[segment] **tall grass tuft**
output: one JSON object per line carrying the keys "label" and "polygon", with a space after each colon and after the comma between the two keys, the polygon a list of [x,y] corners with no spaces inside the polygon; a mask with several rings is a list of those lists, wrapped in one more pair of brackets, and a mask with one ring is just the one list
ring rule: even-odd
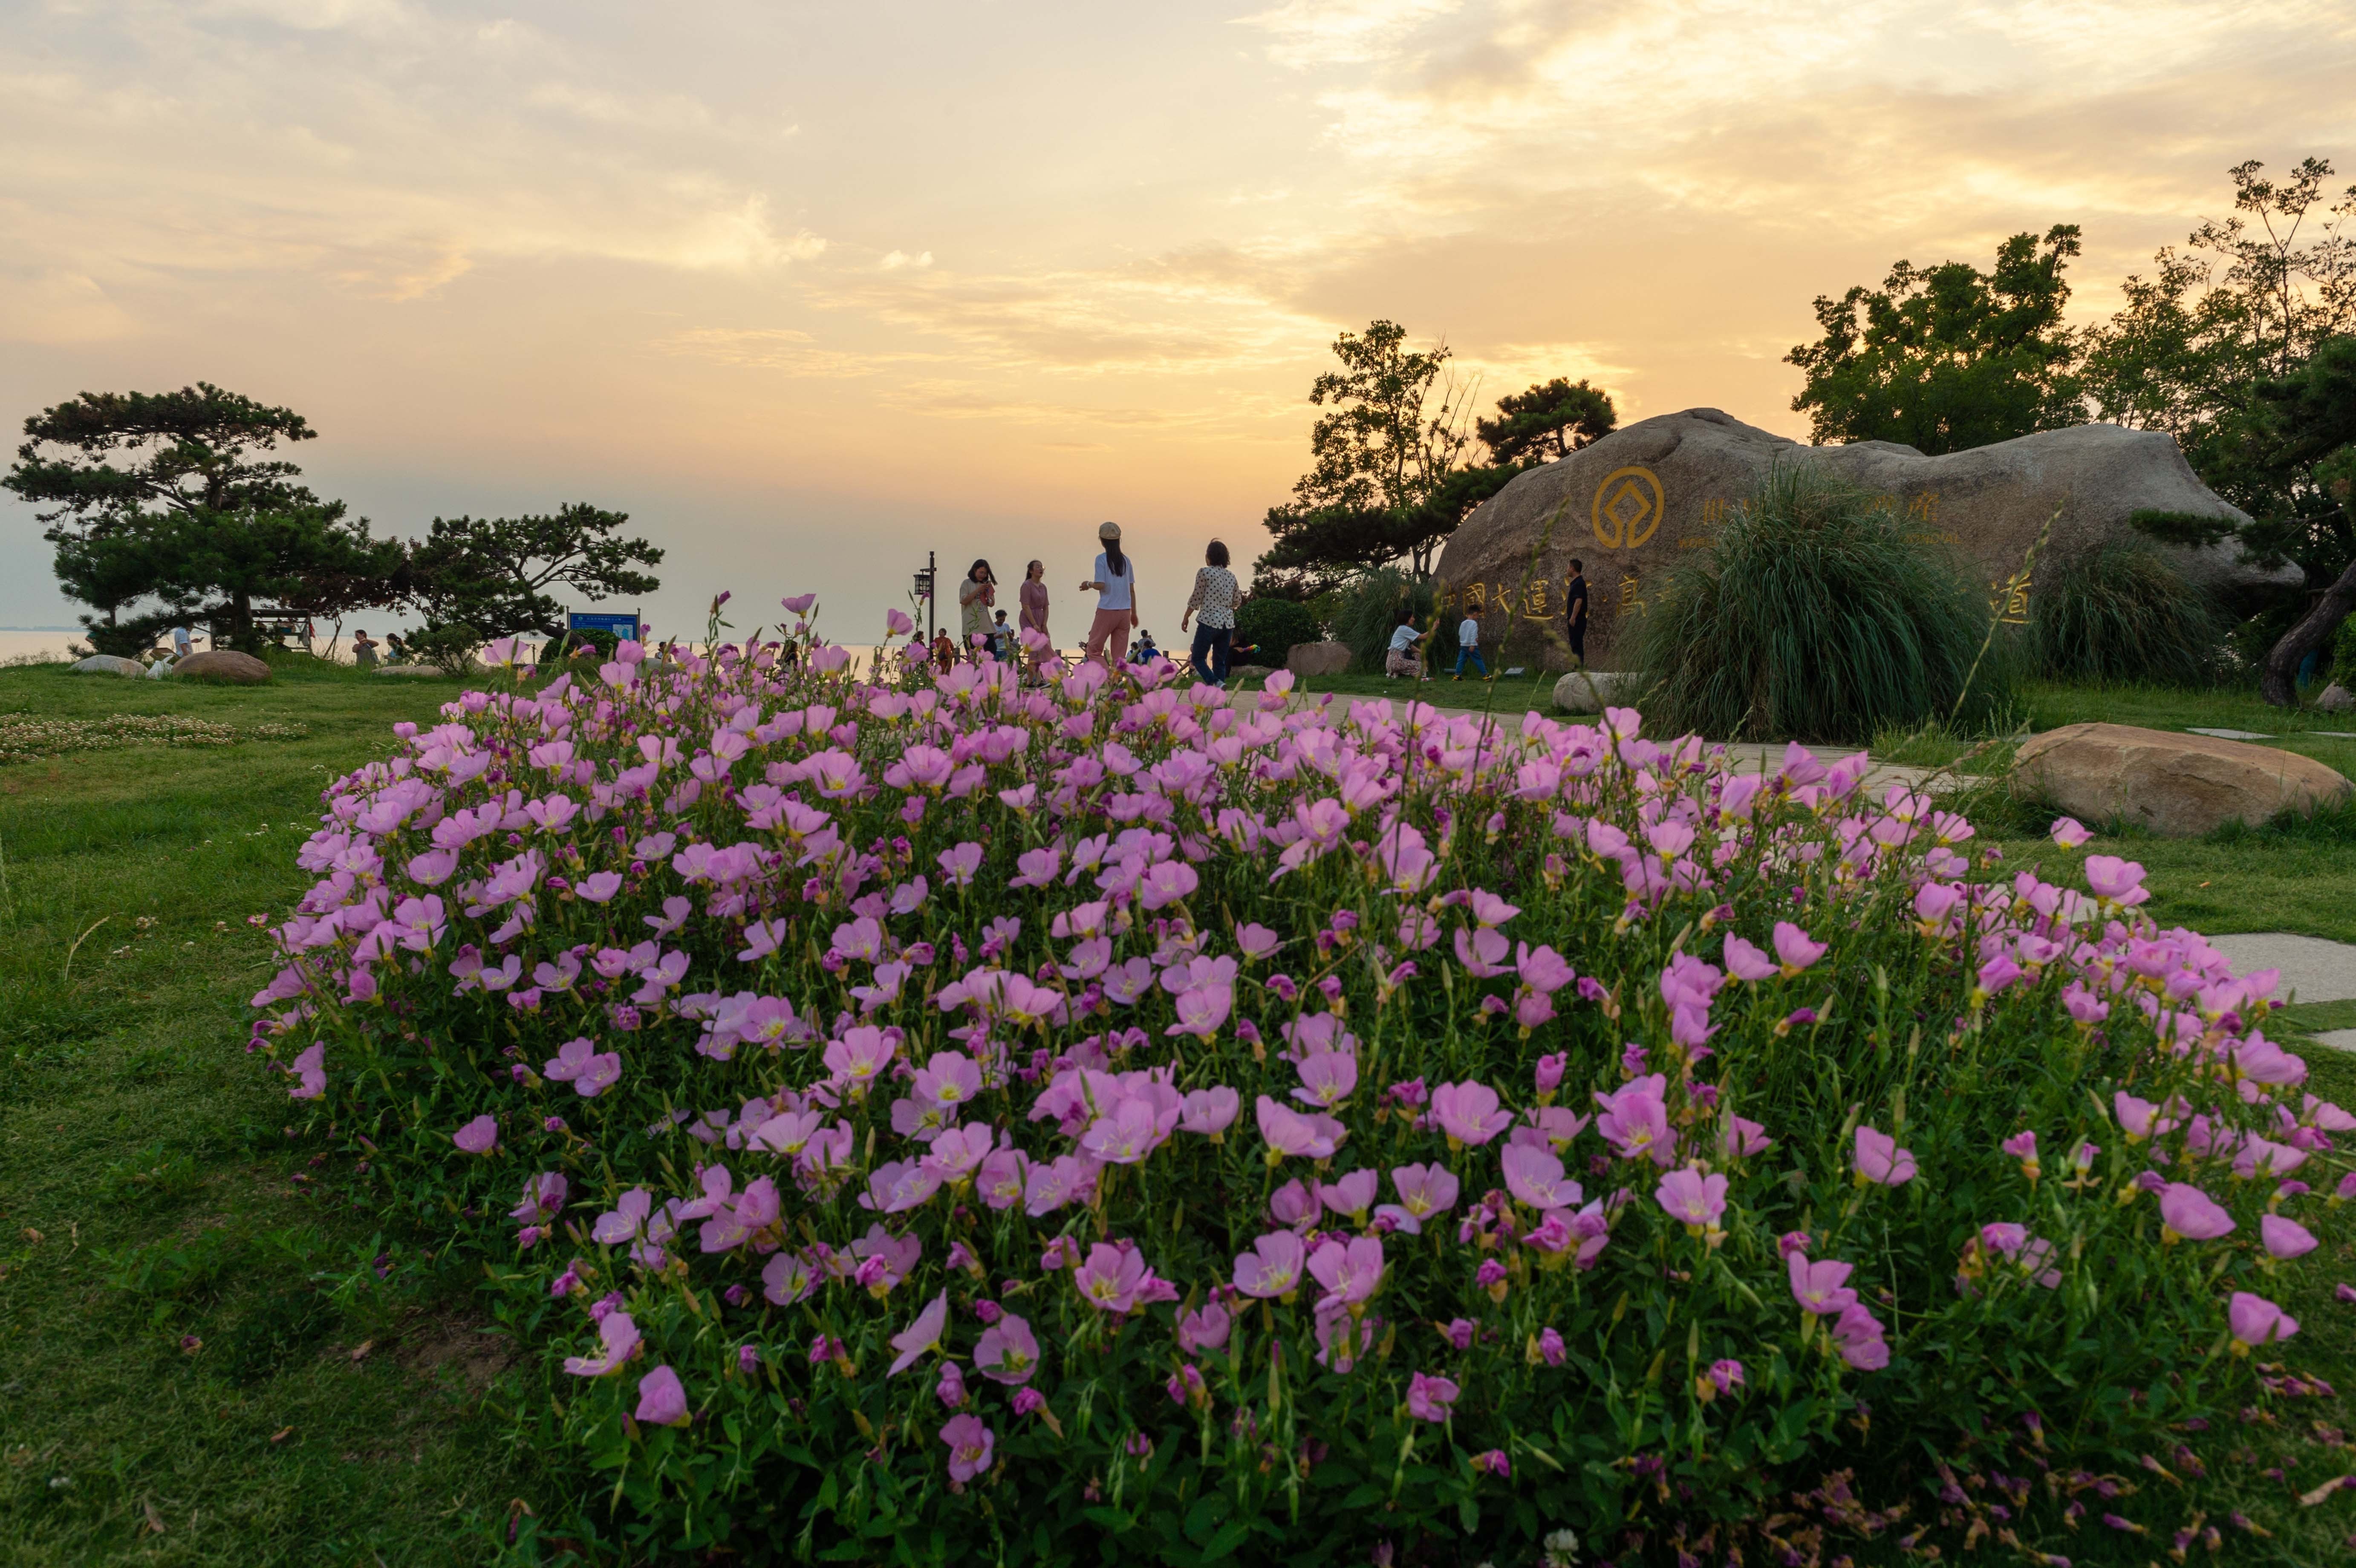
{"label": "tall grass tuft", "polygon": [[2218,675],[2226,627],[2207,598],[2194,590],[2158,546],[2138,538],[2106,541],[2055,558],[2031,593],[2028,654],[2039,674],[2057,680],[2107,682],[2143,682],[2179,687],[2203,685]]}
{"label": "tall grass tuft", "polygon": [[2008,661],[2000,646],[1972,673],[1988,632],[1989,608],[1943,555],[1905,539],[1897,518],[1856,485],[1815,464],[1794,464],[1772,469],[1725,524],[1709,553],[1675,571],[1638,625],[1635,663],[1647,678],[1646,715],[1672,732],[1687,730],[1719,739],[1862,742],[1887,728],[1917,729],[1935,718],[1974,731],[2008,695]]}
{"label": "tall grass tuft", "polygon": [[[1363,574],[1339,591],[1331,627],[1332,636],[1353,649],[1352,667],[1361,673],[1382,674],[1387,647],[1401,613],[1411,610],[1422,633],[1432,633],[1437,593],[1430,581],[1420,581],[1396,568],[1385,567]],[[1427,643],[1424,656],[1430,662],[1453,656],[1455,646],[1452,624]]]}

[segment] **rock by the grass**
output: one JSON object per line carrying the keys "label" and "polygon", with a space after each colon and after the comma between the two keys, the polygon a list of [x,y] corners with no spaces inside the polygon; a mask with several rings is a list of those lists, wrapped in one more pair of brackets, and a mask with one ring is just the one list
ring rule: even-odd
{"label": "rock by the grass", "polygon": [[194,654],[179,660],[172,668],[174,677],[246,685],[263,684],[271,679],[270,667],[259,657],[233,650],[214,649]]}
{"label": "rock by the grass", "polygon": [[2234,819],[2255,827],[2287,810],[2303,815],[2345,803],[2356,790],[2349,778],[2319,762],[2292,752],[2222,739],[2104,723],[2080,723],[2036,735],[2016,753],[2014,788],[2026,797],[2048,799],[2065,812],[2095,825],[2119,819],[2167,836],[2198,836]]}
{"label": "rock by the grass", "polygon": [[377,667],[376,673],[384,676],[423,677],[445,677],[450,673],[437,666],[426,664],[401,664]]}
{"label": "rock by the grass", "polygon": [[117,677],[139,677],[145,675],[145,667],[137,660],[121,656],[100,654],[80,660],[71,667],[74,673],[108,675]]}
{"label": "rock by the grass", "polygon": [[[1804,462],[1822,465],[1872,494],[1908,537],[1951,551],[1977,584],[2002,584],[2021,568],[2028,547],[2051,526],[2039,565],[2105,540],[2135,537],[2131,516],[2147,510],[2244,522],[2247,517],[2201,485],[2168,433],[2098,423],[2046,432],[1934,457],[1896,443],[1869,441],[1807,447],[1712,409],[1697,408],[1642,420],[1560,459],[1526,470],[1472,514],[1450,538],[1437,569],[1443,615],[1473,602],[1489,610],[1482,644],[1518,663],[1569,662],[1563,616],[1572,559],[1583,560],[1589,607],[1583,655],[1591,665],[1623,662],[1625,633],[1676,565],[1709,549],[1720,528],[1773,465]],[[2199,549],[2164,548],[2194,589],[2298,582],[2297,567],[2268,572],[2244,565],[2231,544]]]}
{"label": "rock by the grass", "polygon": [[1273,671],[1267,667],[1257,665],[1232,666],[1228,673],[1228,681],[1237,689],[1248,690],[1259,688]]}
{"label": "rock by the grass", "polygon": [[1574,670],[1560,677],[1555,685],[1552,697],[1556,709],[1568,712],[1600,713],[1604,707],[1632,705],[1640,688],[1640,677],[1633,672]]}
{"label": "rock by the grass", "polygon": [[2316,699],[2315,706],[2321,710],[2342,713],[2356,711],[2356,697],[2343,685],[2332,683]]}
{"label": "rock by the grass", "polygon": [[1335,676],[1344,672],[1351,662],[1352,653],[1348,645],[1336,642],[1323,641],[1294,645],[1289,651],[1286,667],[1298,677],[1310,678]]}

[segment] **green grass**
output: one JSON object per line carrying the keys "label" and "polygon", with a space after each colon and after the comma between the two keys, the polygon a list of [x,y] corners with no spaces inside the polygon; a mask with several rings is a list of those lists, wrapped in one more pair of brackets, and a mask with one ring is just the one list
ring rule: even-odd
{"label": "green grass", "polygon": [[0,1564],[427,1563],[480,1561],[511,1499],[534,1497],[530,1458],[509,1452],[484,1399],[506,1359],[472,1314],[466,1287],[337,1202],[334,1172],[288,1140],[284,1087],[255,1071],[244,1050],[248,997],[274,966],[248,914],[283,911],[307,882],[292,855],[316,821],[320,786],[387,744],[396,719],[429,720],[456,685],[291,667],[271,687],[247,688],[109,679],[36,667],[0,670],[0,711],[86,720],[123,713],[189,715],[239,728],[300,724],[303,738],[199,748],[134,747],[2,764],[0,771]]}

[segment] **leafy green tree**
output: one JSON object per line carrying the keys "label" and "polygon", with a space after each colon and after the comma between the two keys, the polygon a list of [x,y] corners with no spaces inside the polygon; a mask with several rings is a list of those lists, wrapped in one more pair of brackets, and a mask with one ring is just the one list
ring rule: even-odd
{"label": "leafy green tree", "polygon": [[2098,419],[2172,433],[2202,481],[2250,514],[2253,521],[2236,529],[2181,517],[2149,519],[2147,530],[2175,543],[2211,543],[2232,537],[2245,558],[2264,566],[2297,565],[2304,591],[2262,610],[2244,628],[2264,648],[2260,689],[2274,702],[2294,701],[2297,670],[2349,611],[2345,578],[2356,558],[2348,497],[2332,482],[2352,433],[2347,412],[2356,325],[2356,185],[2329,200],[2330,162],[2310,156],[2276,182],[2254,160],[2232,168],[2233,215],[2201,223],[2182,248],[2162,248],[2151,275],[2128,278],[2126,307],[2087,335],[2082,384]]}
{"label": "leafy green tree", "polygon": [[1496,417],[1477,419],[1474,429],[1480,441],[1489,449],[1493,464],[1510,465],[1561,458],[1610,432],[1616,427],[1616,411],[1609,395],[1582,379],[1575,384],[1559,377],[1499,399]]}
{"label": "leafy green tree", "polygon": [[1408,348],[1405,327],[1377,319],[1363,334],[1341,333],[1332,347],[1342,368],[1323,373],[1313,381],[1309,400],[1325,410],[1312,428],[1312,468],[1294,485],[1292,501],[1269,509],[1265,523],[1276,541],[1258,561],[1258,591],[1312,594],[1359,572],[1406,556],[1416,576],[1427,576],[1439,546],[1461,517],[1430,507],[1474,440],[1465,417],[1466,396],[1444,372],[1451,352],[1443,343],[1426,352]]}
{"label": "leafy green tree", "polygon": [[427,537],[412,545],[402,581],[405,597],[424,610],[433,627],[468,627],[483,638],[530,633],[552,635],[562,628],[564,612],[552,590],[567,589],[593,601],[655,592],[660,582],[641,568],[659,564],[665,552],[642,539],[619,535],[628,515],[576,502],[552,513],[511,518],[434,517]]}
{"label": "leafy green tree", "polygon": [[[327,574],[369,582],[377,603],[388,602],[398,548],[369,538],[366,520],[348,521],[341,502],[323,502],[298,481],[299,467],[267,453],[316,436],[301,415],[202,383],[173,393],[86,394],[27,418],[17,460],[0,484],[34,505],[57,553],[55,565],[65,592],[98,613],[81,617],[95,645],[107,651],[134,651],[175,620],[201,611],[227,627],[223,640],[237,647],[254,645],[253,603],[295,594],[305,582]],[[149,598],[162,601],[161,608],[136,609]]]}
{"label": "leafy green tree", "polygon": [[1837,300],[1820,295],[1814,305],[1824,336],[1794,348],[1785,359],[1806,373],[1806,383],[1791,406],[1812,416],[1812,439],[1820,443],[1865,440],[1895,441],[1937,455],[2083,421],[2080,394],[2071,372],[2078,344],[2061,318],[2070,293],[2063,275],[2067,261],[2082,251],[2077,225],[2055,225],[2041,239],[2023,231],[2002,242],[1990,272],[1956,261],[1920,270],[1901,259],[1879,291],[1855,285]]}

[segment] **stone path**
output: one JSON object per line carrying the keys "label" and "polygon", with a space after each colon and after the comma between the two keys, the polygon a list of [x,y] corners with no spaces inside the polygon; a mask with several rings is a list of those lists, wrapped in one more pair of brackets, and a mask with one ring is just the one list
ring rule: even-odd
{"label": "stone path", "polygon": [[2237,974],[2265,968],[2278,968],[2281,977],[2276,995],[2286,1000],[2307,1003],[2356,1000],[2356,945],[2308,936],[2285,933],[2236,933],[2207,937],[2211,944],[2228,957]]}

